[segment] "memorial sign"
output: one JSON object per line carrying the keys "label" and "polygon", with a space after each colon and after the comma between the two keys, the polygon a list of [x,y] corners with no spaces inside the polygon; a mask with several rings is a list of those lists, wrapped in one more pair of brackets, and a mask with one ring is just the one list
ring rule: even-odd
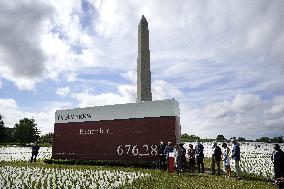
{"label": "memorial sign", "polygon": [[158,145],[160,140],[167,141],[174,143],[179,142],[180,135],[179,108],[178,102],[174,100],[163,100],[161,101],[149,101],[138,103],[119,104],[115,105],[103,106],[84,108],[78,108],[66,110],[58,110],[55,114],[54,139],[53,151],[52,156],[57,159],[73,159],[96,160],[120,160],[143,161],[158,161]]}

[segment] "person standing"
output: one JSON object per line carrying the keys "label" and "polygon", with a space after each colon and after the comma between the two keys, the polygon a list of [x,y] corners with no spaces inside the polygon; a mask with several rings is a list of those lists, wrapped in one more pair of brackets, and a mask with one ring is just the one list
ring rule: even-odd
{"label": "person standing", "polygon": [[174,149],[175,157],[175,161],[176,165],[177,173],[180,174],[182,170],[182,158],[183,150],[181,146],[177,144],[176,144]]}
{"label": "person standing", "polygon": [[194,149],[192,144],[189,144],[189,148],[187,153],[189,166],[189,170],[192,172],[196,171],[195,170],[195,149]]}
{"label": "person standing", "polygon": [[173,152],[174,150],[173,146],[172,146],[171,142],[168,142],[167,146],[165,147],[164,154],[166,158],[167,165],[167,169],[169,165],[169,153]]}
{"label": "person standing", "polygon": [[[204,148],[202,144],[201,145],[200,140],[197,140],[197,145],[195,146],[196,160],[197,165],[199,174],[200,172],[204,173],[204,164],[203,160],[204,156],[204,151],[203,153]],[[201,166],[201,170],[200,168]]]}
{"label": "person standing", "polygon": [[231,169],[230,164],[231,166],[230,162],[230,158],[229,155],[230,153],[230,149],[228,148],[226,143],[223,143],[222,146],[224,148],[223,155],[224,166],[225,168],[227,177],[231,177]]}
{"label": "person standing", "polygon": [[165,145],[164,145],[163,141],[160,141],[159,148],[158,146],[159,160],[159,169],[161,170],[165,170],[166,168],[166,157],[164,153],[165,149]]}
{"label": "person standing", "polygon": [[240,177],[241,171],[239,163],[240,161],[240,149],[239,145],[236,140],[236,139],[233,138],[232,141],[233,145],[232,152],[232,156],[231,156],[235,163],[234,162],[234,167],[235,173],[237,177],[237,179],[238,179],[242,178]]}
{"label": "person standing", "polygon": [[211,161],[212,159],[211,165],[212,175],[216,174],[215,173],[215,164],[217,167],[217,175],[220,175],[220,164],[222,153],[221,148],[218,146],[216,141],[213,142],[212,152],[212,156]]}
{"label": "person standing", "polygon": [[276,179],[279,178],[284,177],[284,152],[281,150],[279,145],[278,144],[274,144],[274,150],[272,155],[271,158],[272,161],[274,166],[274,174]]}
{"label": "person standing", "polygon": [[38,154],[39,148],[40,148],[36,142],[35,142],[32,147],[32,156],[30,161],[32,164],[32,161],[36,162],[36,158]]}
{"label": "person standing", "polygon": [[179,145],[180,149],[181,161],[181,171],[185,171],[184,170],[186,162],[186,150],[183,145],[185,144],[181,143]]}

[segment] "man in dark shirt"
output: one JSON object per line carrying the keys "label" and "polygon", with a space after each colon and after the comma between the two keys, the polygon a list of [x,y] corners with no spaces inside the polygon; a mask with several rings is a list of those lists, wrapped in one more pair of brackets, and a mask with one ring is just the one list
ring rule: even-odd
{"label": "man in dark shirt", "polygon": [[211,165],[212,171],[212,175],[216,174],[215,173],[215,165],[217,165],[217,175],[220,175],[220,164],[222,152],[220,147],[218,146],[216,141],[213,142],[212,153],[212,161]]}
{"label": "man in dark shirt", "polygon": [[164,170],[166,169],[166,155],[164,153],[165,149],[165,145],[164,145],[163,141],[160,141],[159,148],[158,146],[159,160],[159,169]]}
{"label": "man in dark shirt", "polygon": [[[204,154],[203,152],[204,148],[202,144],[201,144],[199,140],[197,140],[197,145],[195,147],[196,157],[196,161],[198,169],[199,174],[200,172],[204,173],[204,161],[203,163]],[[200,168],[201,166],[201,170]]]}
{"label": "man in dark shirt", "polygon": [[181,171],[184,171],[185,166],[186,162],[186,150],[183,145],[185,144],[181,143],[179,144],[181,159]]}
{"label": "man in dark shirt", "polygon": [[34,161],[35,162],[36,162],[36,158],[38,154],[38,151],[40,147],[38,146],[36,142],[35,142],[33,146],[32,147],[32,156],[30,161],[32,164],[33,159]]}
{"label": "man in dark shirt", "polygon": [[272,155],[271,159],[273,163],[274,167],[274,171],[275,177],[276,179],[282,177],[284,177],[284,152],[281,150],[279,145],[278,144],[274,144],[274,150],[275,150]]}

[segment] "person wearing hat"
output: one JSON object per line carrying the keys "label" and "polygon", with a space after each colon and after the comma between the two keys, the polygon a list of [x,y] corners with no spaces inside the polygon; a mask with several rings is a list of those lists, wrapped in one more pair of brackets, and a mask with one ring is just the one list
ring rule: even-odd
{"label": "person wearing hat", "polygon": [[240,177],[241,171],[239,163],[240,161],[240,149],[239,144],[238,144],[236,139],[234,137],[231,141],[233,144],[232,152],[232,156],[231,156],[235,163],[234,162],[234,167],[235,173],[237,177],[237,179],[238,179],[242,178]]}
{"label": "person wearing hat", "polygon": [[274,166],[274,174],[276,179],[279,178],[284,177],[284,152],[281,150],[279,145],[278,144],[274,144],[274,150],[272,155],[271,158],[272,161]]}

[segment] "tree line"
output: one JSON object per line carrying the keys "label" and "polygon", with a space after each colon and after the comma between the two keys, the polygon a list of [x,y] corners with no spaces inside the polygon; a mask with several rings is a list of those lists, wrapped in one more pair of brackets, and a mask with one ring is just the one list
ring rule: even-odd
{"label": "tree line", "polygon": [[190,135],[186,133],[185,133],[181,135],[181,141],[184,142],[194,142],[197,140],[199,140],[203,142],[210,142],[217,141],[221,142],[225,141],[229,141],[233,138],[240,142],[258,142],[275,143],[283,143],[284,141],[283,136],[274,137],[272,138],[266,137],[262,137],[255,140],[250,140],[246,139],[243,137],[236,137],[228,138],[228,139],[223,135],[217,135],[217,137],[215,138],[208,138],[202,139],[198,136],[194,135]]}
{"label": "tree line", "polygon": [[51,133],[50,133],[40,136],[40,130],[38,129],[34,119],[24,118],[19,120],[19,122],[15,124],[13,128],[11,128],[5,127],[5,125],[1,115],[0,116],[0,143],[4,143],[6,144],[11,143],[23,145],[30,145],[30,144],[35,142],[44,143],[52,143],[53,134]]}

